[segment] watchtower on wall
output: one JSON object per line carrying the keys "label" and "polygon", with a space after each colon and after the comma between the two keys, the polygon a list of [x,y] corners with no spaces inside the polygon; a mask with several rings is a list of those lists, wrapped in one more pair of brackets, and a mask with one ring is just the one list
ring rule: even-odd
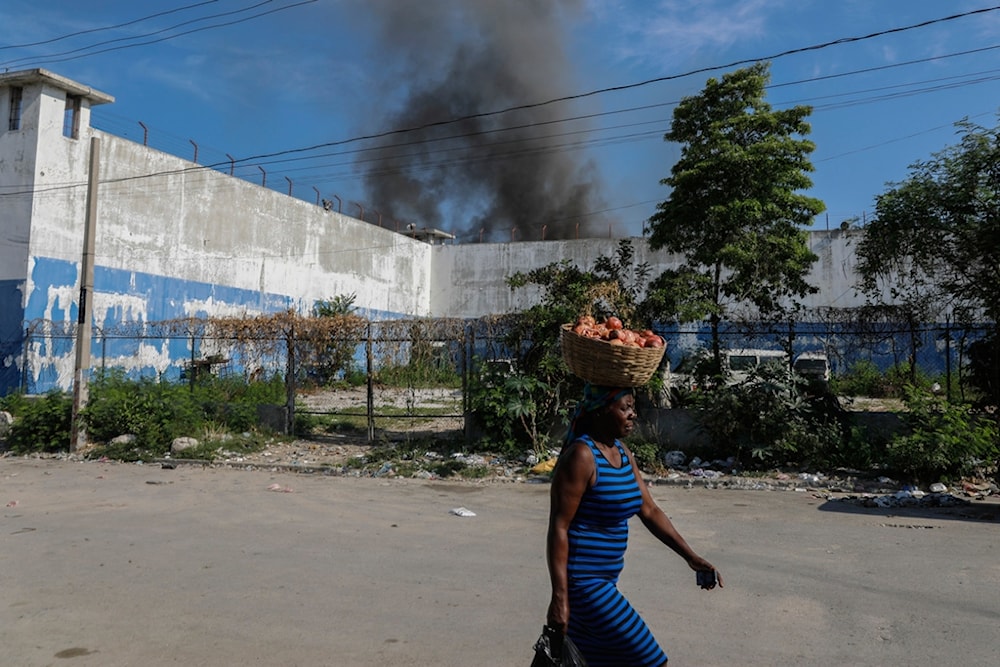
{"label": "watchtower on wall", "polygon": [[[78,185],[81,173],[86,173],[89,139],[93,132],[90,126],[90,111],[93,106],[114,102],[112,96],[43,69],[0,73],[0,388],[11,385],[17,380],[6,375],[16,374],[16,366],[7,360],[15,359],[23,341],[23,324],[27,283],[31,278],[29,269],[40,239],[32,238],[38,227],[32,223],[45,216],[72,217],[82,231],[83,217],[74,207],[65,207],[66,191]],[[75,259],[79,262],[81,249],[75,237],[66,249],[75,248]],[[46,255],[51,253],[51,239],[46,239]]]}

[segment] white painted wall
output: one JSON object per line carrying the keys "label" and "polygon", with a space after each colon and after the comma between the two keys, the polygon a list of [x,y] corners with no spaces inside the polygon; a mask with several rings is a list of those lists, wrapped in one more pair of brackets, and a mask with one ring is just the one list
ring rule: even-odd
{"label": "white painted wall", "polygon": [[[18,130],[9,130],[10,87],[0,87],[0,194],[4,195],[0,203],[0,280],[23,280],[27,269],[32,203],[31,191],[34,183],[37,132],[23,126]],[[30,90],[23,99],[23,105],[29,105]]]}
{"label": "white painted wall", "polygon": [[[432,314],[443,317],[475,317],[491,314],[502,314],[523,310],[538,301],[539,291],[530,286],[511,292],[505,280],[515,273],[528,271],[567,259],[580,268],[591,270],[600,256],[615,257],[621,239],[588,239],[582,240],[435,246],[433,250],[433,280],[431,286]],[[809,237],[810,247],[819,257],[807,280],[821,291],[800,301],[808,308],[835,307],[857,307],[865,302],[855,291],[853,243],[859,238],[860,231],[813,231]],[[651,278],[668,269],[676,269],[683,261],[682,256],[661,252],[651,252],[645,238],[632,238],[632,245],[636,264],[649,263]]]}
{"label": "white painted wall", "polygon": [[356,293],[358,306],[369,311],[426,316],[430,306],[427,290],[431,264],[430,246],[393,232],[286,195],[108,134],[102,134],[101,180],[97,245],[98,263],[117,268],[143,271],[188,281],[200,281],[288,296],[307,310],[315,300]]}

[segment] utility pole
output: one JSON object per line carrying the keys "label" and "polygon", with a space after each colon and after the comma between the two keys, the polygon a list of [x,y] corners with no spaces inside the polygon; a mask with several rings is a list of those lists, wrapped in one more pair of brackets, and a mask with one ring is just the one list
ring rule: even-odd
{"label": "utility pole", "polygon": [[83,249],[80,282],[80,293],[78,307],[78,320],[76,338],[70,451],[75,452],[82,445],[86,444],[86,432],[80,417],[80,411],[87,405],[88,393],[87,381],[91,358],[92,309],[94,274],[95,237],[97,217],[97,197],[99,174],[100,139],[96,136],[91,138]]}

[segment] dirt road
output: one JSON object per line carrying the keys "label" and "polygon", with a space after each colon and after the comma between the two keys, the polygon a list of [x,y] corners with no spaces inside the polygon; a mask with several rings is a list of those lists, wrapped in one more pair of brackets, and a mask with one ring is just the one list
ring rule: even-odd
{"label": "dirt road", "polygon": [[[7,458],[0,460],[0,583],[0,663],[13,666],[122,667],[283,665],[380,666],[528,665],[549,597],[543,552],[548,485],[523,483],[483,484],[327,477],[289,473]],[[691,544],[722,569],[727,588],[701,592],[686,566],[635,524],[621,586],[669,652],[671,665],[995,665],[996,629],[1000,621],[1000,522],[939,511],[865,510],[799,493],[655,487],[653,493]],[[477,515],[463,518],[450,512],[463,506]]]}

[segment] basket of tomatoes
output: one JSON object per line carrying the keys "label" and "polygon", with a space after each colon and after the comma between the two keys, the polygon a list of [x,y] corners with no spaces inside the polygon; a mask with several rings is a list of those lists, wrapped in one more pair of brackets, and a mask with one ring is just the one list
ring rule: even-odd
{"label": "basket of tomatoes", "polygon": [[576,323],[561,325],[561,344],[563,357],[572,373],[592,383],[605,386],[624,387],[642,386],[649,381],[659,366],[665,351],[665,341],[650,330],[635,331],[624,327],[620,319],[612,315],[599,323],[591,316],[585,315],[578,318]]}

